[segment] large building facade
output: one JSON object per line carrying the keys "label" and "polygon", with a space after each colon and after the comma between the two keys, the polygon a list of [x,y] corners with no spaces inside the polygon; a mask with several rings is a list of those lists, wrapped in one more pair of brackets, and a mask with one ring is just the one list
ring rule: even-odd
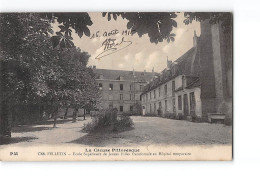
{"label": "large building facade", "polygon": [[162,115],[171,114],[177,117],[184,116],[202,117],[201,98],[200,78],[195,74],[188,73],[187,66],[192,63],[192,59],[196,53],[195,52],[195,48],[192,48],[186,53],[181,57],[173,63],[167,60],[167,68],[163,70],[160,74],[156,75],[150,83],[145,87],[144,91],[141,95],[142,103],[142,115]]}
{"label": "large building facade", "polygon": [[140,96],[144,89],[144,87],[147,83],[149,81],[154,77],[155,72],[149,72],[143,71],[145,72],[129,71],[116,70],[100,69],[96,69],[94,66],[94,71],[96,74],[96,80],[98,84],[101,94],[101,99],[100,106],[105,109],[110,108],[117,108],[119,113],[125,112],[135,114],[141,114],[141,101]]}
{"label": "large building facade", "polygon": [[199,38],[194,31],[193,47],[174,62],[167,60],[167,67],[160,74],[156,75],[150,83],[144,88],[144,92],[141,94],[142,100],[142,113],[145,114],[166,115],[168,113],[172,113],[176,116],[182,116],[200,118],[207,118],[208,114],[212,113],[225,114],[226,118],[232,119],[232,30],[223,32],[221,23],[219,24],[210,24],[207,20],[202,22],[201,23],[201,34]]}

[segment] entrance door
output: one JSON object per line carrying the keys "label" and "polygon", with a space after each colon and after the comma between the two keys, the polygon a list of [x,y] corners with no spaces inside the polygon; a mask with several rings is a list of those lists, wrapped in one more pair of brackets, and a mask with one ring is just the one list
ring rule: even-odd
{"label": "entrance door", "polygon": [[143,105],[142,110],[142,115],[146,115],[145,105],[144,107]]}
{"label": "entrance door", "polygon": [[184,100],[184,115],[187,116],[189,115],[188,104],[188,99],[187,94],[184,94],[183,100],[184,98],[183,102]]}
{"label": "entrance door", "polygon": [[161,115],[162,113],[162,105],[160,101],[159,104],[158,115]]}

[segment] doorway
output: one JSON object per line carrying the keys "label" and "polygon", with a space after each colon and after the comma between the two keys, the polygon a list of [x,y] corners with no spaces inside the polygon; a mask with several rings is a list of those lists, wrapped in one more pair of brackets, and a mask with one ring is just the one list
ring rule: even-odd
{"label": "doorway", "polygon": [[184,102],[184,116],[188,116],[189,115],[188,104],[188,99],[187,94],[184,94],[183,100]]}

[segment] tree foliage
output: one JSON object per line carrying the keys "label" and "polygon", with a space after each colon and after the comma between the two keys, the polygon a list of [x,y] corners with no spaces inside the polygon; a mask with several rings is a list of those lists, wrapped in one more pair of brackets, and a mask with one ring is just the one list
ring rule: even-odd
{"label": "tree foliage", "polygon": [[205,20],[209,20],[209,23],[213,24],[220,23],[222,23],[221,24],[225,33],[226,32],[232,31],[232,13],[226,12],[185,12],[184,14],[185,20],[183,21],[185,24],[189,24],[193,22],[191,21],[198,21],[200,22]]}
{"label": "tree foliage", "polygon": [[54,48],[56,47],[65,48],[70,48],[74,46],[72,35],[73,29],[77,35],[81,38],[83,35],[90,36],[90,31],[88,27],[92,25],[93,24],[90,17],[88,13],[40,13],[39,15],[42,19],[46,19],[47,20],[51,23],[52,22],[57,22],[59,25],[59,31],[56,31],[54,35],[51,38],[52,43]]}
{"label": "tree foliage", "polygon": [[[52,29],[50,19],[46,18],[41,18],[43,14],[33,13],[5,13],[0,16],[1,36],[0,45],[1,49],[0,53],[1,57],[1,81],[2,85],[1,90],[2,95],[1,103],[11,109],[17,105],[37,105],[43,107],[44,111],[51,113],[57,111],[57,108],[66,106],[75,107],[82,107],[91,100],[96,98],[98,94],[98,89],[91,69],[86,67],[90,55],[73,46],[64,48],[58,47],[53,48],[53,43],[51,35]],[[71,24],[72,28],[78,31],[81,26]],[[63,20],[65,24],[66,26],[66,20]],[[68,20],[72,23],[73,20]]]}
{"label": "tree foliage", "polygon": [[[132,30],[133,33],[137,33],[140,38],[145,34],[148,34],[151,43],[156,43],[156,44],[165,40],[168,42],[172,41],[173,43],[175,35],[172,31],[177,27],[177,23],[175,19],[179,13],[163,12],[128,12],[124,13],[120,12],[105,12],[101,14],[108,19],[109,22],[112,19],[117,20],[119,16],[124,19],[128,20],[127,27],[128,29]],[[184,15],[185,18],[183,22],[186,24],[190,24],[193,21],[200,21],[209,20],[211,24],[219,23],[223,26],[224,32],[232,31],[232,13],[222,12],[185,12]]]}
{"label": "tree foliage", "polygon": [[172,32],[173,28],[177,28],[177,23],[175,20],[176,16],[177,17],[176,13],[172,12],[173,13],[162,12],[158,13],[152,12],[134,12],[118,13],[120,12],[113,13],[109,12],[109,13],[104,12],[105,13],[102,13],[103,17],[107,17],[107,18],[109,22],[112,18],[116,21],[118,16],[122,17],[124,19],[128,20],[127,27],[129,29],[134,33],[137,33],[139,37],[142,37],[145,33],[149,36],[151,44],[152,43],[156,43],[164,41],[162,40],[167,40],[167,42],[174,41],[175,34],[173,33]]}

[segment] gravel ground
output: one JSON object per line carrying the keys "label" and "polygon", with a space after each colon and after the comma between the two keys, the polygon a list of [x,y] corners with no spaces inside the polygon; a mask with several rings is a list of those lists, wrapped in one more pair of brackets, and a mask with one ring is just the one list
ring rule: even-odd
{"label": "gravel ground", "polygon": [[[12,129],[12,138],[8,141],[4,143],[8,142],[13,145],[28,145],[49,144],[60,144],[67,143],[71,141],[86,135],[86,133],[82,133],[81,130],[84,124],[90,122],[90,118],[86,118],[86,120],[83,120],[83,117],[80,117],[76,123],[72,123],[71,119],[67,119],[66,121],[60,120],[57,123],[57,127],[53,129],[53,122],[49,121],[45,124],[39,125],[25,125],[16,127]],[[0,147],[1,149],[1,144]]]}
{"label": "gravel ground", "polygon": [[[72,123],[71,121],[58,124],[56,128],[52,128],[52,124],[30,126],[16,127],[14,132],[12,133],[13,139],[9,142],[13,145],[27,145],[50,144],[62,144],[67,143],[74,145],[97,146],[101,147],[130,146],[164,145],[213,145],[232,145],[232,127],[221,124],[196,123],[180,120],[176,120],[153,117],[132,116],[134,127],[130,128],[123,132],[111,132],[109,133],[105,130],[89,134],[82,132],[81,130],[84,124],[90,122],[90,117],[85,120],[80,119],[76,123]],[[1,144],[0,148],[6,146]]]}
{"label": "gravel ground", "polygon": [[123,132],[117,133],[98,132],[91,134],[86,135],[72,142],[75,143],[87,145],[103,147],[108,146],[136,146],[159,145],[165,146],[176,145],[184,146],[195,145],[232,145],[232,127],[221,124],[198,123],[190,122],[182,120],[177,120],[167,119],[156,117],[151,117],[133,116],[134,128]]}

